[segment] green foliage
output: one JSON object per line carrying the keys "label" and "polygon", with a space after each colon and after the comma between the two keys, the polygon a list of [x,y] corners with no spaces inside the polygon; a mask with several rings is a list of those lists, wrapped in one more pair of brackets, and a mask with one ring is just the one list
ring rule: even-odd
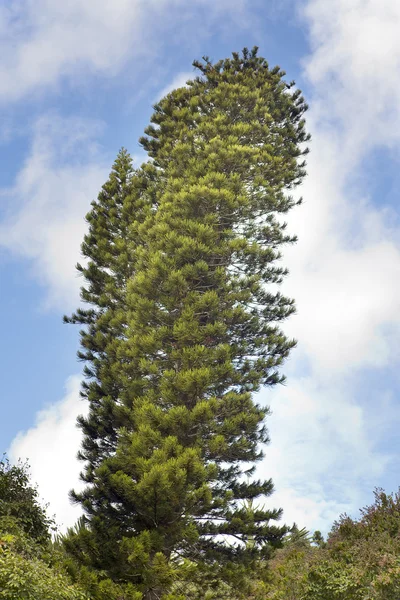
{"label": "green foliage", "polygon": [[37,489],[30,484],[27,464],[11,465],[4,455],[0,462],[0,522],[6,518],[12,518],[8,521],[12,523],[15,519],[24,532],[32,539],[42,544],[46,544],[50,539],[49,529],[54,526],[54,522],[47,517],[45,509],[39,502]]}
{"label": "green foliage", "polygon": [[50,566],[42,557],[37,545],[29,539],[23,531],[19,531],[16,521],[11,525],[9,517],[7,529],[11,528],[14,533],[7,533],[4,529],[4,520],[0,528],[0,597],[9,600],[84,600],[89,598],[82,590],[74,586],[62,570],[54,565]]}
{"label": "green foliage", "polygon": [[175,582],[173,589],[175,593],[180,594],[184,600],[265,600],[267,588],[265,575],[267,571],[267,560],[257,558],[250,564],[244,565],[239,562],[235,564],[226,565],[222,568],[217,564],[204,563],[188,565],[186,572],[182,574],[181,579]]}
{"label": "green foliage", "polygon": [[312,546],[310,537],[306,529],[299,530],[295,524],[291,532],[286,536],[283,548],[277,551],[267,567],[265,569],[266,592],[264,598],[270,600],[302,600],[306,591],[308,582],[308,573],[316,553],[317,549]]}
{"label": "green foliage", "polygon": [[27,464],[10,465],[6,458],[0,461],[0,598],[11,600],[81,600],[90,598],[80,589],[71,583],[52,548],[49,528],[53,526],[53,522],[47,518],[44,508],[39,504],[37,490],[30,484]]}
{"label": "green foliage", "polygon": [[283,549],[278,551],[270,565],[267,600],[396,600],[400,593],[400,494],[388,495],[381,490],[375,490],[375,504],[362,510],[360,520],[353,520],[345,514],[335,523],[329,536],[327,544],[322,541],[320,535],[313,536],[318,546],[306,545],[290,540]]}
{"label": "green foliage", "polygon": [[137,243],[135,231],[149,210],[152,200],[151,188],[154,169],[149,163],[139,172],[133,170],[131,156],[122,148],[117,157],[108,180],[104,185],[86,218],[90,228],[82,245],[82,253],[87,259],[85,265],[78,264],[76,268],[87,284],[81,288],[81,299],[93,307],[85,310],[80,307],[72,317],[64,317],[64,322],[85,325],[81,332],[81,350],[78,354],[79,359],[86,362],[84,373],[87,379],[83,384],[81,394],[89,403],[89,415],[78,419],[84,437],[80,457],[85,463],[84,480],[90,484],[93,480],[93,471],[103,459],[115,451],[118,427],[124,424],[114,412],[120,397],[121,383],[117,373],[119,340],[123,338],[127,323],[126,286],[134,271],[134,256]]}
{"label": "green foliage", "polygon": [[294,312],[294,302],[272,289],[287,273],[278,263],[281,246],[296,240],[286,233],[281,216],[296,204],[288,192],[304,178],[303,143],[308,139],[302,115],[307,108],[300,93],[284,82],[280,68],[270,69],[266,60],[247,50],[214,64],[207,60],[195,64],[201,75],[186,87],[175,91],[158,103],[142,144],[152,160],[135,172],[125,150],[118,155],[111,174],[88,216],[89,232],[81,248],[88,264],[78,267],[85,279],[81,298],[92,306],[89,310],[79,309],[69,321],[83,324],[81,358],[87,362],[83,395],[89,400],[89,417],[82,420],[85,491],[72,495],[83,507],[87,518],[78,531],[67,534],[65,548],[87,569],[96,571],[119,585],[132,585],[148,599],[160,597],[184,576],[187,563],[232,575],[235,566],[243,575],[235,583],[245,585],[245,574],[259,554],[268,557],[273,548],[280,545],[287,528],[273,523],[281,517],[281,510],[267,510],[249,502],[273,492],[272,481],[245,481],[262,455],[260,445],[269,441],[264,421],[269,409],[255,404],[252,393],[283,381],[280,368],[295,343],[283,334],[279,324]]}

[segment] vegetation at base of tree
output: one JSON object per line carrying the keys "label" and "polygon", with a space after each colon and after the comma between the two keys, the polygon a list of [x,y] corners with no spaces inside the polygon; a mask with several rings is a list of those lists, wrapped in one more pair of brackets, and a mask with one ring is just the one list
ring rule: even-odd
{"label": "vegetation at base of tree", "polygon": [[[200,566],[187,564],[165,599],[182,600],[293,600],[396,600],[400,593],[400,492],[389,496],[381,490],[375,490],[375,504],[362,509],[359,520],[343,515],[334,524],[326,542],[318,531],[312,536],[294,526],[285,537],[283,547],[276,550],[271,560],[259,559],[244,573],[238,569],[226,570],[222,580],[218,569],[206,564]],[[82,565],[67,554],[61,541],[50,542],[50,530],[44,524],[51,525],[37,499],[37,492],[30,484],[26,465],[12,466],[4,459],[0,480],[0,500],[2,511],[0,518],[0,598],[11,600],[140,600],[144,597],[131,585],[121,585],[108,579],[100,572]],[[35,523],[41,522],[39,537],[37,528],[28,531],[26,522],[20,519],[21,504],[17,491],[22,492],[24,512],[41,516]],[[73,584],[67,573],[69,570],[80,585]],[[76,531],[83,525],[82,521],[75,526]],[[239,578],[240,589],[236,586]]]}
{"label": "vegetation at base of tree", "polygon": [[67,573],[58,553],[51,542],[51,532],[54,528],[53,521],[46,516],[45,509],[39,504],[37,490],[30,484],[27,464],[11,465],[4,456],[0,464],[0,599],[13,600],[88,600],[89,596],[82,588],[73,584]]}
{"label": "vegetation at base of tree", "polygon": [[[400,594],[400,492],[390,496],[378,488],[375,492],[375,502],[362,510],[359,520],[343,515],[334,523],[326,542],[318,531],[311,535],[295,526],[284,538],[283,547],[274,551],[272,558],[254,560],[251,569],[226,569],[222,579],[220,570],[208,564],[186,564],[164,600],[288,600],[397,600]],[[133,585],[119,584],[107,578],[105,574],[84,566],[66,553],[61,537],[51,543],[49,527],[53,527],[37,500],[37,492],[30,482],[26,465],[11,466],[4,458],[0,479],[0,500],[2,511],[0,518],[0,598],[11,600],[142,600],[143,596]],[[17,491],[23,499],[23,513],[39,515],[40,528],[29,529],[21,518],[21,504]],[[74,528],[75,532],[84,526],[81,519]]]}
{"label": "vegetation at base of tree", "polygon": [[290,543],[276,553],[269,567],[269,581],[265,600],[397,600],[400,596],[400,493],[389,495],[378,489],[375,493],[375,500],[374,504],[361,510],[361,517],[357,520],[343,514],[334,524],[325,545],[318,534],[313,543]]}
{"label": "vegetation at base of tree", "polygon": [[54,525],[54,521],[47,516],[45,508],[39,501],[37,489],[30,484],[29,477],[29,466],[25,463],[19,463],[16,465],[12,465],[4,454],[0,461],[0,519],[14,519],[24,533],[30,538],[40,544],[44,544],[50,540],[50,530]]}
{"label": "vegetation at base of tree", "polygon": [[303,116],[307,107],[300,92],[284,81],[284,71],[269,67],[267,61],[248,49],[216,64],[207,59],[194,63],[200,76],[159,101],[141,143],[151,159],[139,169],[133,169],[128,153],[123,149],[87,218],[89,229],[81,249],[88,262],[77,267],[83,276],[82,299],[90,308],[80,309],[65,321],[82,324],[80,357],[86,364],[82,395],[89,403],[89,416],[79,420],[84,435],[82,449],[84,490],[71,496],[86,512],[82,526],[64,539],[67,550],[86,568],[96,570],[118,585],[132,586],[148,600],[171,594],[177,581],[196,565],[217,571],[222,582],[226,573],[245,573],[260,556],[268,558],[289,530],[278,523],[282,510],[261,508],[256,499],[272,494],[272,481],[251,479],[268,437],[265,421],[269,408],[257,404],[252,396],[264,386],[272,386],[285,380],[279,369],[296,343],[283,334],[280,323],[294,312],[294,302],[276,290],[288,271],[279,264],[281,247],[296,240],[286,232],[283,216],[298,203],[289,193],[303,180],[306,134]]}

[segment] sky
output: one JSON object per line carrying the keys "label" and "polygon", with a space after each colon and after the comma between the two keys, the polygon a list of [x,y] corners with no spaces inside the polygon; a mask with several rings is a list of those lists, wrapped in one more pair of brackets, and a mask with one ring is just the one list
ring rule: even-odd
{"label": "sky", "polygon": [[285,331],[299,342],[285,366],[286,385],[260,392],[258,400],[272,407],[267,421],[271,439],[257,473],[275,481],[275,493],[266,503],[284,508],[283,521],[326,533],[344,511],[357,518],[359,508],[371,503],[375,486],[396,492],[400,483],[400,369],[400,227],[398,202],[400,187],[400,3],[396,0],[196,0],[76,0],[62,3],[55,0],[0,0],[0,361],[1,393],[0,446],[15,461],[28,458],[39,492],[62,529],[73,524],[81,511],[69,503],[68,490],[78,485],[79,465],[75,457],[82,437],[74,422],[87,409],[79,396],[82,365],[77,361],[78,329],[62,323],[62,315],[71,313],[79,304],[80,281],[74,269],[85,230],[84,217],[108,175],[119,148],[127,147],[137,165],[145,158],[137,140],[147,125],[156,99],[193,76],[192,61],[206,55],[214,61],[256,44],[271,66],[278,64],[304,93],[308,103],[307,126],[312,136],[307,178],[300,190],[305,202],[288,216],[289,230],[300,238],[296,246],[286,249],[283,261],[291,270],[282,290],[296,299],[298,313],[285,324]]}

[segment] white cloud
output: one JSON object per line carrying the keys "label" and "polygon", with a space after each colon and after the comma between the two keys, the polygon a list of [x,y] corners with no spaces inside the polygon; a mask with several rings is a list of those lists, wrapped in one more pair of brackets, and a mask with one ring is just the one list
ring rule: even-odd
{"label": "white cloud", "polygon": [[8,205],[8,214],[0,225],[0,245],[14,253],[31,260],[35,276],[48,288],[48,304],[66,311],[76,307],[80,282],[75,271],[75,264],[81,259],[80,247],[86,227],[84,217],[90,206],[90,201],[96,197],[101,185],[107,178],[109,167],[100,155],[94,141],[101,128],[101,124],[76,118],[62,119],[53,114],[41,118],[35,125],[31,151],[20,171],[12,189],[1,191]]}
{"label": "white cloud", "polygon": [[[400,39],[396,33],[400,26],[400,7],[396,1],[308,0],[303,13],[311,35],[312,53],[304,61],[305,74],[311,84],[308,126],[313,136],[307,179],[301,191],[306,201],[289,219],[291,229],[299,235],[299,243],[285,253],[291,273],[283,289],[297,300],[298,314],[287,323],[287,331],[299,340],[299,346],[293,355],[287,386],[263,395],[272,405],[274,413],[269,422],[272,441],[260,471],[273,476],[277,491],[270,503],[283,506],[285,521],[296,520],[302,526],[327,530],[334,519],[344,510],[355,514],[379,479],[388,471],[393,458],[381,447],[382,435],[398,417],[396,409],[385,400],[390,381],[383,385],[373,405],[366,405],[360,382],[381,368],[393,368],[399,359],[400,321],[399,283],[400,275],[400,232],[397,213],[379,205],[379,198],[368,196],[363,185],[363,161],[371,151],[386,147],[398,151],[400,132]],[[371,426],[379,421],[378,432]]]}
{"label": "white cloud", "polygon": [[159,58],[164,42],[172,35],[178,40],[197,39],[207,34],[211,26],[223,31],[240,22],[241,30],[253,24],[247,0],[228,1],[198,0],[188,3],[184,0],[70,0],[66,2],[55,2],[51,0],[21,0],[20,2],[0,7],[0,49],[2,60],[0,67],[0,101],[12,101],[20,99],[28,93],[45,88],[56,88],[62,78],[79,79],[80,83],[84,82],[82,75],[93,74],[112,76],[117,75],[130,60],[136,59],[135,70],[139,70],[141,61],[147,65]]}
{"label": "white cloud", "polygon": [[32,428],[26,431],[19,432],[13,441],[8,451],[11,461],[15,462],[20,458],[24,460],[28,459],[31,469],[32,482],[37,484],[40,495],[49,506],[48,511],[49,515],[56,514],[56,521],[62,530],[73,524],[81,512],[80,508],[70,503],[68,496],[70,489],[79,487],[78,476],[82,466],[75,457],[80,446],[81,432],[76,426],[77,415],[86,413],[86,406],[79,396],[80,377],[74,376],[68,379],[66,386],[66,394],[62,400],[39,412],[36,418],[36,422]]}
{"label": "white cloud", "polygon": [[266,449],[266,457],[258,470],[259,474],[273,479],[276,491],[267,504],[284,507],[283,520],[289,524],[295,521],[300,525],[314,530],[319,529],[326,533],[336,518],[343,512],[357,514],[357,509],[365,504],[365,494],[369,494],[387,467],[392,457],[377,450],[376,441],[371,434],[372,428],[367,420],[371,415],[352,394],[354,388],[348,378],[343,378],[333,386],[331,378],[325,378],[323,370],[320,376],[291,377],[287,386],[281,386],[268,395],[261,394],[271,405],[273,412],[269,425],[272,442]]}
{"label": "white cloud", "polygon": [[309,125],[314,137],[308,178],[302,191],[307,202],[294,217],[296,230],[300,238],[297,248],[287,253],[293,269],[292,282],[298,302],[299,316],[292,321],[302,346],[311,358],[315,368],[343,372],[360,367],[389,365],[398,358],[398,343],[393,335],[388,335],[388,324],[398,336],[400,323],[398,283],[400,272],[400,241],[399,214],[380,205],[379,198],[368,197],[362,184],[364,160],[370,151],[384,147],[400,148],[400,40],[394,33],[400,25],[400,6],[393,0],[378,1],[338,0],[328,3],[318,0],[309,0],[305,11],[314,50],[305,62],[305,73],[312,85]]}
{"label": "white cloud", "polygon": [[319,117],[325,116],[325,121],[337,115],[341,120],[342,132],[346,131],[344,150],[348,158],[354,145],[356,153],[368,151],[372,146],[379,144],[387,145],[398,140],[400,132],[400,113],[399,109],[400,91],[399,79],[400,65],[400,46],[398,32],[400,17],[400,4],[395,0],[337,0],[327,3],[322,0],[308,0],[303,14],[307,20],[313,52],[305,64],[307,75],[317,90],[325,89],[325,94],[317,94]]}
{"label": "white cloud", "polygon": [[[388,365],[398,355],[399,345],[395,337],[388,335],[387,326],[390,325],[393,333],[400,333],[400,316],[397,284],[400,274],[399,232],[385,223],[385,214],[364,201],[363,197],[348,191],[349,183],[335,177],[336,169],[350,177],[346,162],[326,161],[322,148],[330,141],[315,128],[314,156],[310,158],[309,178],[302,189],[306,202],[291,219],[292,230],[299,232],[299,243],[287,253],[291,274],[285,287],[296,299],[299,314],[291,319],[288,329],[299,341],[300,350],[307,353],[315,375],[323,370],[325,376],[333,377],[340,373],[346,373],[359,367]],[[330,165],[331,172],[326,174],[326,165]]]}
{"label": "white cloud", "polygon": [[[72,0],[66,3],[54,2],[50,0],[24,0],[12,6],[2,8],[0,15],[0,31],[2,41],[2,65],[0,69],[0,99],[15,100],[39,86],[55,86],[61,77],[84,71],[114,74],[121,68],[133,49],[136,57],[145,52],[142,33],[144,29],[144,4],[139,0],[100,0],[96,1]],[[150,8],[155,4],[151,1]]]}
{"label": "white cloud", "polygon": [[193,79],[197,75],[193,72],[181,72],[174,76],[172,80],[162,88],[160,92],[158,92],[156,97],[156,101],[162,98],[172,91],[182,87],[186,87],[187,80]]}

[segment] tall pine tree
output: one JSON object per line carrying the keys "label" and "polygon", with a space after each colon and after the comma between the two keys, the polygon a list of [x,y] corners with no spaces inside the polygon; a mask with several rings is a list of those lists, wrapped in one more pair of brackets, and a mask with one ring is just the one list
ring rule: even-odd
{"label": "tall pine tree", "polygon": [[[272,494],[272,481],[245,481],[262,455],[261,445],[269,440],[264,421],[268,409],[255,403],[253,396],[263,385],[272,386],[284,380],[279,369],[295,343],[283,334],[278,324],[294,311],[293,301],[272,290],[271,284],[279,284],[287,271],[277,264],[280,246],[293,241],[280,217],[296,204],[289,192],[304,177],[303,144],[307,139],[303,117],[306,106],[300,93],[284,82],[280,68],[270,68],[264,59],[245,49],[241,54],[214,64],[207,59],[195,65],[202,74],[185,88],[172,92],[155,107],[152,123],[141,142],[151,158],[152,186],[143,193],[145,208],[139,219],[127,201],[119,227],[129,249],[122,273],[123,301],[115,297],[115,310],[120,312],[123,329],[107,320],[107,334],[112,340],[100,362],[110,364],[103,374],[114,394],[106,393],[105,416],[90,397],[91,410],[99,418],[89,427],[84,424],[84,447],[97,450],[84,456],[90,478],[84,492],[75,496],[85,508],[89,525],[78,540],[69,540],[69,547],[116,581],[131,583],[149,599],[162,597],[172,582],[176,559],[222,564],[233,561],[239,564],[261,552],[267,557],[272,547],[279,544],[287,528],[270,523],[280,517],[281,510],[248,509],[249,501]],[[90,354],[85,357],[91,364],[88,371],[95,389],[103,388],[103,375]],[[89,255],[99,265],[105,256],[100,228],[93,239],[99,256]],[[117,245],[112,265],[114,281],[119,281],[119,262]],[[94,304],[96,324],[103,309],[96,297],[83,297]],[[104,216],[105,248],[110,244],[108,218]],[[113,423],[111,446],[102,418]],[[92,252],[88,237],[82,251]]]}

